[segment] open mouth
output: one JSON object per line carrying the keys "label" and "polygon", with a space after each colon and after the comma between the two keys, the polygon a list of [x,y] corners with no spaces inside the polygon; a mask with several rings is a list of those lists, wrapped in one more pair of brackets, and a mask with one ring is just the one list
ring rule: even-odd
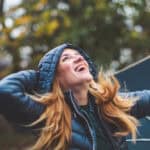
{"label": "open mouth", "polygon": [[75,67],[74,71],[75,69],[75,72],[81,72],[85,70],[86,68],[86,66],[84,65],[77,65],[79,66]]}

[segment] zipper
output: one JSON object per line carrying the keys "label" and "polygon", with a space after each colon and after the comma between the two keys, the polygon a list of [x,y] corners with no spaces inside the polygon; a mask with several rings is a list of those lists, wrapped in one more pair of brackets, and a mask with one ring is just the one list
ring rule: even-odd
{"label": "zipper", "polygon": [[81,113],[79,111],[77,108],[75,103],[74,102],[73,97],[71,93],[71,91],[69,91],[69,96],[70,94],[71,101],[76,112],[79,116],[83,118],[83,119],[87,124],[91,137],[93,145],[92,143],[92,150],[95,150],[96,145],[93,134],[92,133],[92,128],[90,126],[88,121],[85,116]]}
{"label": "zipper", "polygon": [[116,146],[115,142],[111,136],[111,134],[107,128],[106,129],[107,125],[108,124],[105,124],[102,120],[101,116],[100,115],[99,109],[97,109],[98,113],[99,119],[101,122],[102,126],[104,130],[108,136],[109,140],[111,143],[113,150],[118,150],[117,145]]}
{"label": "zipper", "polygon": [[[92,133],[93,133],[93,144],[95,149],[97,150],[97,145],[95,141],[94,143],[95,140],[96,141],[96,134],[94,129],[93,132],[91,126],[90,129],[91,127],[91,132],[92,132],[91,134],[90,132],[92,138]],[[88,118],[89,117],[87,113],[85,113],[87,112],[83,110],[84,115]],[[90,130],[89,129],[89,131],[90,131]]]}

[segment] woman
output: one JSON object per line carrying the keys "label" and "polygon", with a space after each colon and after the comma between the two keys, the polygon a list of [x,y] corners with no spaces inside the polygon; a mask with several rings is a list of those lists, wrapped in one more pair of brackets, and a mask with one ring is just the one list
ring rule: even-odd
{"label": "woman", "polygon": [[69,44],[63,44],[46,53],[39,63],[39,71],[31,70],[27,70],[12,74],[0,81],[0,112],[8,119],[17,124],[23,125],[27,125],[32,128],[41,128],[41,133],[35,145],[30,149],[35,150],[44,150],[48,149],[53,150],[109,150],[124,150],[128,148],[125,142],[125,136],[131,133],[133,140],[135,140],[138,123],[137,119],[138,119],[150,114],[150,91],[145,91],[125,93],[118,93],[119,87],[118,81],[113,77],[105,77],[101,74],[98,74],[97,69],[87,54],[81,49]]}

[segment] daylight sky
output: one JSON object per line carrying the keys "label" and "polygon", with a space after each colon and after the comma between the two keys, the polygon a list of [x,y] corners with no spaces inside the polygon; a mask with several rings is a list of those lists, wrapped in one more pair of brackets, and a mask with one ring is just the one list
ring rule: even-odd
{"label": "daylight sky", "polygon": [[17,5],[22,1],[20,0],[5,0],[4,6],[4,10],[7,10],[11,7]]}

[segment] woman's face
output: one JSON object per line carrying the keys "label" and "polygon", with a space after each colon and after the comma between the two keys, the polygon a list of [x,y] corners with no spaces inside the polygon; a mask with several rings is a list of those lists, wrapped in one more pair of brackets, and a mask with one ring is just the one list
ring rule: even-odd
{"label": "woman's face", "polygon": [[72,89],[79,86],[79,87],[85,85],[90,82],[93,78],[90,72],[89,71],[89,66],[85,59],[81,55],[78,51],[71,49],[68,48],[64,50],[60,58],[57,70],[57,76],[60,83],[63,88],[63,89],[67,90],[68,89]]}

